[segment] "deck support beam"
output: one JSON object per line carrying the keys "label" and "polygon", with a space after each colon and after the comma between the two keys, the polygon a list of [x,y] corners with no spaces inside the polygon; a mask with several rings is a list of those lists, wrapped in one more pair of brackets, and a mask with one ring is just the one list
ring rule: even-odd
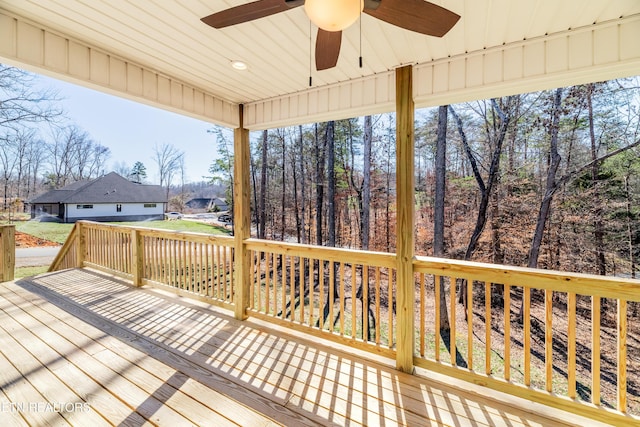
{"label": "deck support beam", "polygon": [[15,225],[4,225],[0,227],[0,249],[1,253],[0,258],[0,282],[10,281],[14,280],[15,262]]}
{"label": "deck support beam", "polygon": [[412,373],[414,368],[413,362],[414,352],[414,332],[415,318],[414,313],[415,299],[413,269],[414,245],[414,114],[412,71],[411,65],[396,69],[396,189],[397,193],[396,242],[397,269],[396,286],[397,297],[396,312],[397,323],[396,342],[396,368],[404,372]]}
{"label": "deck support beam", "polygon": [[250,236],[250,160],[249,131],[244,128],[243,105],[239,105],[239,127],[234,130],[234,163],[233,204],[234,233],[235,271],[235,288],[234,311],[236,319],[243,320],[247,318],[247,309],[249,305],[250,273],[250,261],[249,252],[245,246],[245,242]]}

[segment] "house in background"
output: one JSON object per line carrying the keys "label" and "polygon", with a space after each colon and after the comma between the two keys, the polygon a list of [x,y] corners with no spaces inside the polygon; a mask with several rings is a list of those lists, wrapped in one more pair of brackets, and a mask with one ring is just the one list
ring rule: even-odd
{"label": "house in background", "polygon": [[163,219],[164,212],[167,202],[166,193],[161,186],[135,183],[126,179],[114,172],[93,180],[76,182],[59,189],[50,191],[31,200],[31,218],[46,217],[68,223],[72,223],[81,220],[106,221],[137,221]]}
{"label": "house in background", "polygon": [[194,198],[186,202],[186,206],[190,209],[197,210],[204,210],[208,212],[224,212],[229,210],[229,206],[225,198]]}

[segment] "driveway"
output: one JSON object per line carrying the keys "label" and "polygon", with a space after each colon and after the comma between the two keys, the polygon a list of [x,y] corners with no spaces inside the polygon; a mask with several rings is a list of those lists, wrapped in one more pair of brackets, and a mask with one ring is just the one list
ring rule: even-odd
{"label": "driveway", "polygon": [[53,260],[59,251],[61,247],[43,247],[21,248],[16,248],[16,267],[26,267],[50,265]]}

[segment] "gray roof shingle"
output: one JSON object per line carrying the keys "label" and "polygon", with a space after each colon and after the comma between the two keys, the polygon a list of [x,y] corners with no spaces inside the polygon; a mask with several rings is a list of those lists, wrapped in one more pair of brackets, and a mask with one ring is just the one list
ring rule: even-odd
{"label": "gray roof shingle", "polygon": [[81,204],[90,203],[167,203],[166,194],[163,187],[156,185],[150,185],[134,183],[126,179],[114,172],[108,174],[90,181],[80,181],[66,186],[60,189],[50,191],[35,198],[30,201],[32,204],[53,203],[77,203]]}

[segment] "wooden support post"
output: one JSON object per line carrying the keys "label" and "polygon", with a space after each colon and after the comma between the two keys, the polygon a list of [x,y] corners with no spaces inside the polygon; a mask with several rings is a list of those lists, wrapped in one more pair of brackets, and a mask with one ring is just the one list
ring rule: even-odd
{"label": "wooden support post", "polygon": [[135,229],[131,231],[132,246],[132,271],[133,277],[132,281],[134,286],[142,286],[142,279],[144,275],[144,252],[143,239],[140,233],[140,230]]}
{"label": "wooden support post", "polygon": [[396,366],[398,370],[409,373],[413,373],[414,341],[415,328],[414,311],[415,300],[413,267],[414,247],[414,107],[412,87],[412,66],[404,66],[396,70],[396,182],[397,198],[396,239],[397,273],[396,287],[397,297],[396,317],[397,321],[396,344]]}
{"label": "wooden support post", "polygon": [[235,257],[234,261],[235,285],[235,306],[234,310],[236,319],[243,320],[247,318],[247,309],[249,305],[249,298],[251,274],[249,251],[245,248],[244,241],[250,237],[250,159],[249,132],[243,126],[243,105],[239,105],[239,126],[234,132],[234,181],[233,186],[234,204],[233,208],[234,224],[234,247]]}
{"label": "wooden support post", "polygon": [[0,228],[0,251],[2,251],[1,268],[0,273],[1,275],[0,282],[12,281],[14,279],[15,263],[15,225],[5,225]]}
{"label": "wooden support post", "polygon": [[77,238],[76,249],[76,268],[84,268],[84,263],[86,251],[86,231],[84,225],[82,221],[78,221],[76,224],[77,231],[76,240]]}

